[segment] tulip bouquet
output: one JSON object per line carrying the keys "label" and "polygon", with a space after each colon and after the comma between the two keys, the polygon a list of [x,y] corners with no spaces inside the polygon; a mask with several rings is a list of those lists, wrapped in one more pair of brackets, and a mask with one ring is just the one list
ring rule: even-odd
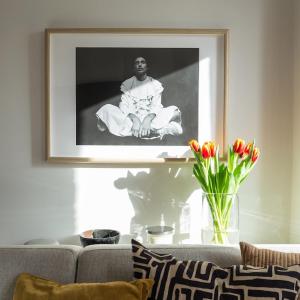
{"label": "tulip bouquet", "polygon": [[213,234],[213,242],[221,244],[226,243],[228,234],[227,230],[229,225],[231,214],[232,202],[233,197],[237,194],[240,184],[245,180],[256,163],[260,153],[254,142],[246,144],[243,139],[237,139],[234,144],[228,146],[227,162],[220,162],[219,153],[219,147],[215,142],[211,141],[206,142],[201,146],[195,139],[189,142],[190,147],[195,157],[196,161],[193,167],[193,172],[206,196],[213,222],[214,231]]}

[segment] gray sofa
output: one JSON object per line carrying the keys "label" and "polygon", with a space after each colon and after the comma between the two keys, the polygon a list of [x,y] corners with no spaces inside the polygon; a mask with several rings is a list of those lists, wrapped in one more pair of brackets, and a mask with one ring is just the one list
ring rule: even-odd
{"label": "gray sofa", "polygon": [[[84,248],[77,246],[66,245],[54,246],[44,246],[33,245],[29,246],[18,246],[0,247],[0,300],[11,300],[17,275],[23,272],[29,273],[56,281],[62,283],[85,282],[104,282],[118,280],[132,280],[132,274],[131,245],[95,245]],[[240,251],[238,247],[194,245],[174,245],[170,246],[164,245],[162,246],[148,246],[152,249],[162,253],[171,253],[177,258],[183,260],[193,259],[194,260],[206,260],[211,261],[221,266],[228,266],[241,263]],[[273,245],[269,248],[285,251],[296,252],[300,252],[300,245]]]}

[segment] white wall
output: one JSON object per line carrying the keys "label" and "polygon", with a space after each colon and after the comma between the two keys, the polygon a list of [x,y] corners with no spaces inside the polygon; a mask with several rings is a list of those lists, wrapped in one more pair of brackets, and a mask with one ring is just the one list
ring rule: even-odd
{"label": "white wall", "polygon": [[262,157],[256,168],[240,191],[241,207],[241,239],[256,243],[289,242],[290,195],[292,142],[292,23],[292,0],[170,0],[160,1],[130,0],[50,0],[0,0],[0,141],[0,244],[20,243],[38,237],[57,238],[63,241],[71,241],[70,237],[83,230],[95,227],[113,227],[125,234],[129,233],[132,218],[137,214],[133,221],[156,224],[159,220],[161,211],[165,214],[166,223],[179,225],[180,203],[189,200],[192,204],[193,221],[196,229],[199,220],[198,213],[197,184],[191,176],[191,167],[153,167],[147,169],[58,165],[50,165],[44,161],[45,140],[44,119],[44,59],[43,30],[47,27],[120,27],[230,28],[230,72],[228,122],[229,142],[240,136],[248,140],[255,138],[262,151]]}
{"label": "white wall", "polygon": [[290,240],[293,243],[300,243],[300,223],[299,219],[300,199],[299,187],[300,173],[299,146],[300,148],[300,130],[299,132],[300,122],[299,116],[300,110],[300,1],[294,0],[294,42],[294,76],[293,119],[293,162],[292,175],[293,181],[291,213]]}

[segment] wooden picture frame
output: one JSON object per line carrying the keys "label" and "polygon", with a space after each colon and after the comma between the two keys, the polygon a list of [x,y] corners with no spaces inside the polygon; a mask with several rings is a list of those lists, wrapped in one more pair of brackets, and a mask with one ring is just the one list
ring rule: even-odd
{"label": "wooden picture frame", "polygon": [[[141,164],[185,162],[193,161],[193,156],[188,145],[189,139],[196,139],[201,143],[207,140],[215,140],[220,146],[220,155],[224,154],[227,136],[226,125],[228,82],[228,29],[140,29],[124,28],[120,29],[102,28],[53,28],[45,30],[46,94],[46,157],[49,162],[60,163]],[[147,84],[136,79],[143,70],[135,65],[139,59],[145,59]],[[134,120],[129,118],[134,114],[139,115],[140,124],[137,131],[132,130]],[[124,110],[119,103],[124,102],[124,94],[134,101]],[[152,115],[152,120],[145,120],[148,115]],[[160,103],[156,98],[158,94]]]}

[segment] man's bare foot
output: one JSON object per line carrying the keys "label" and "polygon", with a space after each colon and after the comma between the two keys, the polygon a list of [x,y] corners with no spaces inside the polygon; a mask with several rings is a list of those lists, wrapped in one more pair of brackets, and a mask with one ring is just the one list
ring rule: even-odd
{"label": "man's bare foot", "polygon": [[97,123],[97,127],[100,132],[102,132],[106,131],[107,128],[105,124],[102,120],[98,118]]}

